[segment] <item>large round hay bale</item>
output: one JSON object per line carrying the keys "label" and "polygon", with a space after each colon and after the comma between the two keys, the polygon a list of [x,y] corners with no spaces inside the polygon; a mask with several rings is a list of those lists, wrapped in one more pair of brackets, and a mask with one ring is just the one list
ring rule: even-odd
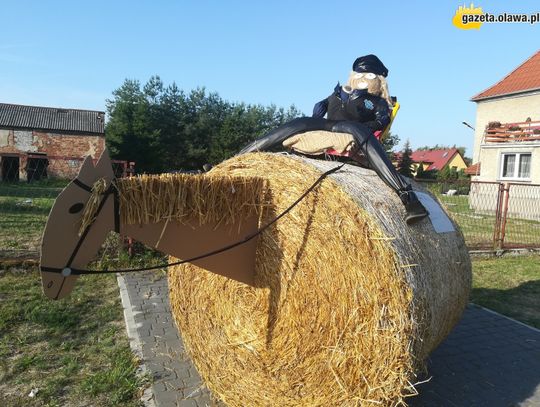
{"label": "large round hay bale", "polygon": [[[349,165],[326,179],[287,215],[260,236],[258,241],[256,275],[257,287],[248,286],[190,265],[183,265],[169,272],[170,299],[174,317],[197,369],[212,392],[229,406],[353,406],[370,404],[395,405],[414,392],[415,373],[430,352],[443,340],[460,318],[468,298],[471,282],[470,260],[460,232],[437,233],[428,219],[413,226],[405,225],[403,206],[394,192],[384,184],[374,172]],[[236,157],[217,166],[211,173],[264,177],[269,183],[269,207],[262,219],[262,225],[280,213],[299,197],[323,172],[338,164],[277,154],[257,153]]]}

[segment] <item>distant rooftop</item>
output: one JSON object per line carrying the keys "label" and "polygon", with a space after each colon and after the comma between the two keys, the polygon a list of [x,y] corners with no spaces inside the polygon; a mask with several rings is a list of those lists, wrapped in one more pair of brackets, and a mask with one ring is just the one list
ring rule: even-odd
{"label": "distant rooftop", "polygon": [[100,111],[96,111],[72,109],[19,105],[0,103],[0,128],[33,129],[39,130],[86,133],[104,134],[104,125],[105,113]]}
{"label": "distant rooftop", "polygon": [[[479,101],[486,99],[531,91],[536,90],[540,90],[540,50],[501,80],[492,86],[478,94],[472,97],[471,101]],[[509,54],[505,54],[505,58],[507,59]]]}
{"label": "distant rooftop", "polygon": [[411,156],[412,161],[418,163],[422,162],[428,164],[430,164],[427,170],[440,170],[444,168],[459,151],[455,147],[450,149],[444,149],[422,150],[417,150],[412,153]]}
{"label": "distant rooftop", "polygon": [[480,175],[480,164],[479,162],[469,166],[465,171],[465,174],[470,175]]}

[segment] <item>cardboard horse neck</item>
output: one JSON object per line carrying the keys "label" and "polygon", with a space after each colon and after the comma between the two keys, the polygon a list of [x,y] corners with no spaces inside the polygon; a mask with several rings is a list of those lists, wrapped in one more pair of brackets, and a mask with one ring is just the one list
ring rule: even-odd
{"label": "cardboard horse neck", "polygon": [[[103,195],[99,212],[92,223],[83,234],[79,236],[79,231],[83,210],[91,195],[91,187],[97,180],[104,179],[108,185],[115,179],[108,153],[105,150],[95,167],[90,156],[85,159],[78,175],[59,195],[52,208],[43,234],[40,265],[43,289],[46,296],[53,299],[60,299],[66,296],[72,291],[78,276],[70,273],[71,268],[83,270],[96,255],[109,232],[115,229],[115,219],[119,234],[133,238],[149,246],[179,259],[188,259],[217,250],[238,241],[256,232],[258,227],[258,217],[254,215],[245,218],[239,223],[223,223],[209,222],[201,225],[197,222],[188,220],[181,223],[174,220],[164,220],[154,223],[133,225],[123,224],[117,214],[117,209],[113,193]],[[193,262],[193,264],[212,272],[250,285],[254,285],[255,257],[257,239],[255,238],[231,249]]]}

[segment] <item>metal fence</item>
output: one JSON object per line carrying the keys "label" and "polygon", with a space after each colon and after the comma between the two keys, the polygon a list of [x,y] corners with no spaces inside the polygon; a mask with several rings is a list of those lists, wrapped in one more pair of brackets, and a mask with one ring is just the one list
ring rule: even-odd
{"label": "metal fence", "polygon": [[[480,182],[464,180],[448,182],[439,182],[431,180],[417,180],[438,197],[441,202],[463,231],[467,245],[472,250],[479,249],[540,248],[540,185],[528,185],[512,183]],[[37,256],[40,244],[41,236],[47,217],[56,197],[70,180],[53,178],[46,170],[46,165],[41,172],[36,168],[31,179],[15,181],[11,179],[0,183],[0,258],[13,257],[30,254]],[[114,161],[116,176],[128,176],[133,172],[134,164],[123,161]]]}
{"label": "metal fence", "polygon": [[[0,181],[5,182],[18,182],[22,181],[31,182],[35,182],[50,178],[58,178],[71,179],[76,176],[84,158],[80,157],[56,156],[35,153],[15,154],[2,153],[0,156]],[[112,160],[113,169],[117,177],[123,177],[128,176],[134,172],[134,162],[118,160]]]}
{"label": "metal fence", "polygon": [[[48,169],[49,165],[44,163],[34,166],[26,165],[23,173],[15,164],[15,160],[11,159],[6,160],[2,155],[0,165],[2,177],[0,183],[0,259],[7,259],[25,257],[37,257],[41,241],[41,237],[48,215],[57,196],[69,182],[70,178],[55,178]],[[134,163],[125,161],[113,160],[113,168],[117,177],[130,176],[134,171]],[[63,165],[67,168],[77,164],[74,170],[76,175],[82,162],[82,158],[65,157]],[[59,157],[49,158],[47,159],[60,161]],[[26,155],[27,161],[32,156]]]}
{"label": "metal fence", "polygon": [[540,185],[509,183],[470,181],[466,180],[439,182],[428,180],[417,180],[438,197],[441,202],[463,231],[467,245],[472,249],[492,249],[496,250],[514,248],[540,248]]}

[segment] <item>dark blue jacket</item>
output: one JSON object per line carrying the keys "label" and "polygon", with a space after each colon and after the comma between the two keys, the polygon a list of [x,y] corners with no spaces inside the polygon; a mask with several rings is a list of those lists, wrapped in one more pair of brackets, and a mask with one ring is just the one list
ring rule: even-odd
{"label": "dark blue jacket", "polygon": [[319,102],[314,106],[313,117],[323,118],[326,113],[328,120],[343,120],[360,122],[372,129],[373,131],[382,130],[390,123],[391,111],[387,102],[383,98],[368,93],[367,90],[355,90],[349,94],[343,90],[339,83],[332,94],[327,98]]}

